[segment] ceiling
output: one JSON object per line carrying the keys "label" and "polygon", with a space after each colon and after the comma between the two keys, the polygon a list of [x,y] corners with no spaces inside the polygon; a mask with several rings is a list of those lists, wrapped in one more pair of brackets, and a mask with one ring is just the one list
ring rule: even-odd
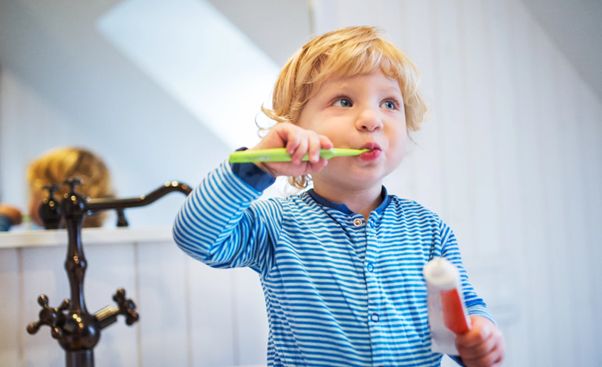
{"label": "ceiling", "polygon": [[[567,57],[584,80],[602,101],[602,0],[521,0],[533,17]],[[247,34],[251,39],[280,65],[312,33],[309,1],[287,0],[276,2],[272,0],[258,0],[251,2],[242,2],[238,0],[208,0],[232,22]],[[286,32],[273,32],[272,29],[286,29]],[[262,27],[261,24],[270,24],[274,27]]]}
{"label": "ceiling", "polygon": [[602,100],[602,0],[522,0],[528,10],[545,31],[567,57],[574,66],[576,70],[597,95],[599,100]]}
{"label": "ceiling", "polygon": [[[602,101],[602,32],[602,0],[521,0],[537,22],[574,66],[577,71],[598,97]],[[302,44],[312,34],[310,4],[312,0],[257,0],[250,2],[238,0],[202,0],[209,2],[216,8],[279,65],[283,64],[288,56]],[[0,1],[0,16],[3,20],[0,24],[0,45],[12,43],[7,37],[22,38],[21,30],[10,29],[10,10],[28,14],[29,19],[40,24],[29,24],[33,27],[48,27],[52,24],[41,24],[50,22],[66,23],[63,18],[68,15],[50,14],[46,19],[39,17],[35,10],[41,6],[33,0],[21,0],[17,1]],[[67,33],[78,34],[86,21],[92,22],[113,6],[123,2],[119,0],[100,0],[95,2],[85,2],[76,7],[79,20],[71,25],[73,29]],[[0,63],[10,67],[12,57],[10,50],[0,47]],[[44,6],[59,11],[71,3],[65,0],[54,0],[58,6]],[[274,29],[287,30],[274,33]],[[7,17],[2,16],[3,12]]]}

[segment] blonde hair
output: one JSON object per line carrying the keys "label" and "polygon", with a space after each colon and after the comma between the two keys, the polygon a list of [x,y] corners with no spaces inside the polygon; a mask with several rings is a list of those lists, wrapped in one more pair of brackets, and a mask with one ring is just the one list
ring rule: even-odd
{"label": "blonde hair", "polygon": [[[273,93],[271,109],[262,106],[263,113],[276,122],[296,122],[309,99],[318,91],[327,79],[367,74],[380,69],[387,77],[397,80],[402,93],[407,127],[412,131],[418,131],[427,109],[418,87],[418,72],[414,65],[401,51],[388,41],[382,38],[376,28],[369,26],[356,26],[339,29],[314,38],[307,43],[294,55],[290,58],[282,70],[276,82]],[[290,178],[291,184],[298,188],[306,188],[309,178],[303,176]]]}
{"label": "blonde hair", "polygon": [[[61,198],[67,191],[67,187],[62,183],[67,179],[77,177],[83,182],[76,192],[92,198],[114,197],[114,193],[112,188],[110,172],[102,159],[90,151],[82,148],[74,147],[63,147],[48,152],[30,163],[27,172],[27,180],[29,184],[30,198],[38,198],[45,197],[43,186],[51,184],[58,184],[59,188],[57,192]],[[106,217],[106,213],[102,212],[96,215],[86,216],[83,223],[84,227],[100,227]]]}

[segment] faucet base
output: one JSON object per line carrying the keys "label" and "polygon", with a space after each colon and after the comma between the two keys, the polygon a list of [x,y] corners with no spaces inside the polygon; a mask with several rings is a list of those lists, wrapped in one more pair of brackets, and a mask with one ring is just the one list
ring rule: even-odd
{"label": "faucet base", "polygon": [[93,349],[83,349],[85,350],[73,351],[66,351],[66,367],[94,367],[94,356]]}

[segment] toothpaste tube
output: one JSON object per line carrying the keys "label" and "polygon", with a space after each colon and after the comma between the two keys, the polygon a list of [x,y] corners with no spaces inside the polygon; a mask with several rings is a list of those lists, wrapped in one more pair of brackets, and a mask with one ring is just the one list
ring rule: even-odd
{"label": "toothpaste tube", "polygon": [[470,329],[470,319],[468,318],[462,295],[459,273],[456,267],[450,262],[444,258],[437,257],[427,263],[423,271],[427,285],[428,295],[428,302],[429,322],[431,331],[432,351],[452,355],[458,355],[455,343],[455,338],[456,334],[462,334],[466,332]]}

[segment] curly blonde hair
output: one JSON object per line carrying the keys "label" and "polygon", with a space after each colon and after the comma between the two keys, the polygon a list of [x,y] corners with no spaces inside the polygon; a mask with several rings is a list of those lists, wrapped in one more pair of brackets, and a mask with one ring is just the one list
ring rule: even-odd
{"label": "curly blonde hair", "polygon": [[[417,131],[423,121],[427,108],[418,88],[418,71],[412,62],[397,48],[390,42],[382,38],[375,27],[367,26],[354,26],[340,29],[315,37],[304,45],[296,54],[291,57],[281,71],[274,88],[271,108],[262,107],[262,111],[271,119],[277,122],[296,122],[309,99],[317,92],[325,81],[332,78],[347,77],[369,73],[380,70],[388,77],[398,81],[403,96],[406,121],[409,130]],[[309,176],[290,177],[290,183],[297,188],[307,188]]]}
{"label": "curly blonde hair", "polygon": [[[62,197],[68,190],[63,183],[66,179],[76,177],[82,181],[82,185],[78,188],[78,192],[88,197],[95,198],[114,197],[114,192],[112,186],[110,173],[106,165],[101,158],[87,149],[76,147],[62,147],[46,153],[29,164],[27,172],[27,179],[29,186],[30,200],[39,200],[46,195],[42,187],[51,184],[58,184],[60,189],[56,192]],[[102,212],[96,215],[86,216],[83,223],[84,227],[101,227],[107,215]]]}

